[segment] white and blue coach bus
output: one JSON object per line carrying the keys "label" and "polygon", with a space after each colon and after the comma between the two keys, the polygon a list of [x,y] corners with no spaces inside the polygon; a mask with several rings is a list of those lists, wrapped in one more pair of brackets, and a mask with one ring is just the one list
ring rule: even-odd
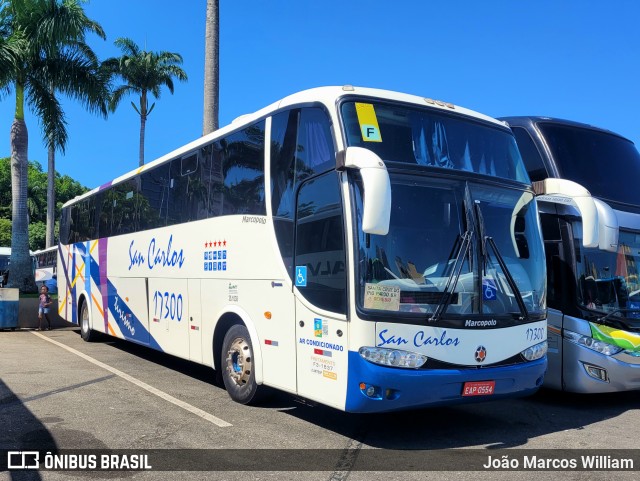
{"label": "white and blue coach bus", "polygon": [[534,193],[511,131],[501,122],[449,103],[387,91],[346,86],[318,88],[294,94],[67,203],[63,208],[58,273],[60,315],[78,325],[85,340],[101,332],[215,368],[235,402],[252,403],[265,384],[348,412],[373,412],[528,395],[541,386],[546,365],[546,294],[544,253]]}

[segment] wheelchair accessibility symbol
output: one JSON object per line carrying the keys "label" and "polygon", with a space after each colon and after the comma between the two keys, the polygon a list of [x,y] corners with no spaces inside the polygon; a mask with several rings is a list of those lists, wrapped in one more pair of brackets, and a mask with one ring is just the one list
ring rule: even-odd
{"label": "wheelchair accessibility symbol", "polygon": [[483,300],[488,301],[497,300],[497,290],[496,285],[494,279],[487,278],[483,280],[482,290],[483,294]]}
{"label": "wheelchair accessibility symbol", "polygon": [[306,287],[307,285],[307,267],[305,266],[296,266],[296,272],[295,283],[296,287]]}

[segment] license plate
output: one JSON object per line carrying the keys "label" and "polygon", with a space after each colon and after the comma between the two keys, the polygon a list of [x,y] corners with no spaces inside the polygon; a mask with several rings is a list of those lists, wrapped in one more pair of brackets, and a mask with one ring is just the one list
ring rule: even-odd
{"label": "license plate", "polygon": [[463,388],[462,396],[486,396],[494,394],[495,385],[495,381],[482,381],[480,382],[468,382],[464,383]]}

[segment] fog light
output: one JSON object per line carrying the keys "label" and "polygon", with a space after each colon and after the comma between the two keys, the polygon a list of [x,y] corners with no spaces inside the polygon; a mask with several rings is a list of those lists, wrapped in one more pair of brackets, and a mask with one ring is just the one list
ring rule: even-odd
{"label": "fog light", "polygon": [[378,386],[372,385],[362,382],[359,385],[361,392],[366,396],[372,399],[382,399],[382,389]]}
{"label": "fog light", "polygon": [[600,381],[606,382],[608,383],[609,381],[606,369],[596,366],[591,364],[583,363],[584,368],[589,376]]}

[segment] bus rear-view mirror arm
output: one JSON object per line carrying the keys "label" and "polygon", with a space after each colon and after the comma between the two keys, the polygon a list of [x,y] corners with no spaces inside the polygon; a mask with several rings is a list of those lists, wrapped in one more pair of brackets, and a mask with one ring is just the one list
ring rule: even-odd
{"label": "bus rear-view mirror arm", "polygon": [[565,179],[552,178],[548,178],[542,181],[533,182],[533,187],[538,202],[546,202],[558,204],[575,206],[579,212],[582,220],[583,234],[583,244],[585,248],[599,248],[599,222],[598,209],[594,200],[589,191],[579,184]]}
{"label": "bus rear-view mirror arm", "polygon": [[349,147],[337,153],[336,166],[338,170],[351,169],[357,169],[360,173],[363,185],[363,208],[362,229],[366,234],[387,235],[389,230],[391,203],[391,189],[389,176],[385,165],[381,158],[373,152],[367,149],[359,147]]}

